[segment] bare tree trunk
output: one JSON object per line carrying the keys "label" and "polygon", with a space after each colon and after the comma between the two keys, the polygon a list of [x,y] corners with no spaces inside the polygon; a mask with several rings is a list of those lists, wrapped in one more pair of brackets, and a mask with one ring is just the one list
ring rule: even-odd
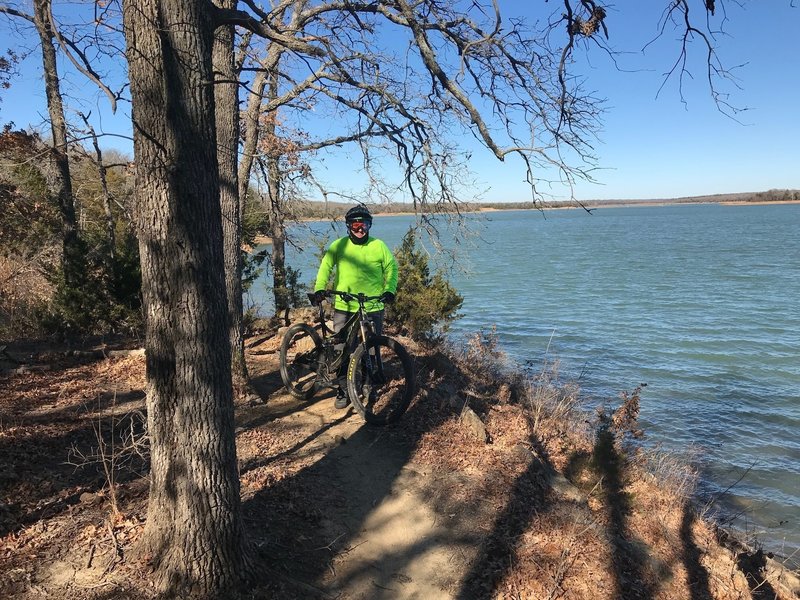
{"label": "bare tree trunk", "polygon": [[101,151],[95,137],[94,139],[97,159],[98,161],[98,171],[102,186],[103,200],[103,204],[106,221],[106,226],[108,241],[108,262],[110,269],[109,273],[112,273],[116,255],[116,239],[115,224],[111,200],[111,195],[108,188],[107,175],[107,170],[102,161],[103,160]]}
{"label": "bare tree trunk", "polygon": [[[284,320],[288,326],[290,304],[287,282],[285,259],[285,247],[286,241],[285,222],[281,184],[281,175],[277,144],[273,143],[277,138],[277,124],[276,119],[271,119],[263,131],[267,138],[273,141],[270,145],[274,153],[267,157],[267,170],[269,201],[269,228],[272,244],[273,291],[275,304],[275,315],[284,314]],[[274,100],[278,94],[278,78],[276,73],[270,76],[268,96],[268,100]]]}
{"label": "bare tree trunk", "polygon": [[284,314],[284,320],[288,322],[288,314],[290,307],[285,258],[286,232],[281,183],[281,176],[277,157],[270,157],[267,162],[267,167],[269,198],[269,230],[272,241],[272,251],[271,255],[273,272],[273,286],[275,305],[275,315]]}
{"label": "bare tree trunk", "polygon": [[53,41],[54,35],[50,18],[51,10],[51,0],[34,0],[34,22],[41,42],[45,87],[53,141],[53,151],[51,155],[55,173],[50,185],[52,194],[57,198],[62,224],[62,241],[63,245],[62,264],[66,286],[70,288],[75,284],[81,270],[79,265],[82,258],[79,245],[67,145],[67,130],[56,60],[56,51]]}
{"label": "bare tree trunk", "polygon": [[[271,48],[252,84],[244,119],[244,140],[243,156],[239,169],[240,194],[245,194],[262,131],[264,136],[274,141],[277,137],[277,121],[272,119],[263,127],[260,118],[264,101],[276,100],[279,91],[277,74],[281,53],[277,48]],[[272,241],[271,260],[273,271],[273,291],[276,316],[284,312],[284,320],[288,320],[289,302],[285,256],[286,235],[284,201],[282,196],[278,149],[273,141],[270,146],[275,153],[267,158],[267,180],[269,199],[269,233]]]}
{"label": "bare tree trunk", "polygon": [[85,124],[92,139],[95,156],[94,161],[96,165],[101,186],[103,205],[106,222],[106,229],[108,241],[108,251],[105,258],[108,276],[111,277],[113,273],[114,267],[116,245],[115,224],[111,200],[111,195],[108,186],[107,173],[107,169],[103,162],[103,156],[95,130],[91,125],[87,116],[81,113],[81,117]]}
{"label": "bare tree trunk", "polygon": [[258,146],[261,108],[268,75],[265,70],[260,70],[256,74],[250,87],[251,91],[248,97],[247,107],[243,117],[244,142],[242,152],[242,158],[239,164],[238,180],[239,188],[239,198],[244,202],[248,191],[250,177]]}
{"label": "bare tree trunk", "polygon": [[[234,26],[228,25],[216,29],[213,50],[213,61],[215,80],[214,91],[216,107],[217,146],[220,177],[220,198],[224,243],[225,274],[229,319],[229,334],[231,353],[232,376],[237,387],[246,384],[248,377],[244,354],[243,326],[241,220],[243,195],[240,200],[237,171],[238,161],[239,119],[237,74],[234,67]],[[222,8],[235,8],[235,0],[214,0]]]}
{"label": "bare tree trunk", "polygon": [[233,405],[217,155],[212,64],[213,27],[206,3],[181,0],[124,0],[123,13],[133,108],[136,218],[138,227],[146,321],[147,406],[151,453],[151,479],[147,522],[139,550],[152,562],[158,587],[169,594],[221,597],[245,573],[250,561],[242,526],[234,431]]}

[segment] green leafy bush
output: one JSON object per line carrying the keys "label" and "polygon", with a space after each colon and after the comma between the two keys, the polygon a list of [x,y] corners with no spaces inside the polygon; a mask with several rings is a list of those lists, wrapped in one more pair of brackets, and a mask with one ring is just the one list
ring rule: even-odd
{"label": "green leafy bush", "polygon": [[388,307],[386,313],[386,320],[388,324],[401,327],[416,337],[428,337],[445,332],[450,323],[459,316],[457,312],[463,304],[463,299],[449,282],[442,271],[431,272],[427,253],[419,248],[416,230],[412,226],[406,234],[395,254],[399,270],[396,302]]}

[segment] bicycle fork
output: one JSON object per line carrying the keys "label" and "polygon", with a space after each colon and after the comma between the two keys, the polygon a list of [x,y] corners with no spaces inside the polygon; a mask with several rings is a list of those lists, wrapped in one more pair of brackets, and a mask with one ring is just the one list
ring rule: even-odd
{"label": "bicycle fork", "polygon": [[383,366],[380,354],[380,346],[376,344],[374,348],[370,349],[368,343],[375,336],[374,327],[371,321],[365,319],[361,323],[361,328],[362,340],[365,346],[366,350],[363,357],[365,370],[365,375],[369,378],[368,382],[371,387],[378,386],[385,382],[383,370]]}

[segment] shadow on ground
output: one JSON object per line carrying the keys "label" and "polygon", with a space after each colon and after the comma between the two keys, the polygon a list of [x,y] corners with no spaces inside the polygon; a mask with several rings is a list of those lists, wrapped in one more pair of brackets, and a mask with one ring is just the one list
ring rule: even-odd
{"label": "shadow on ground", "polygon": [[[141,390],[124,390],[117,393],[96,389],[76,402],[68,391],[72,381],[89,381],[94,366],[100,361],[97,357],[62,360],[60,354],[57,362],[38,361],[37,366],[47,366],[46,370],[2,375],[0,379],[0,463],[3,467],[0,471],[0,538],[38,522],[44,522],[70,511],[81,503],[94,502],[107,483],[97,451],[102,446],[120,448],[124,439],[132,432],[142,433],[144,413],[135,411],[143,408],[144,394]],[[131,457],[118,474],[117,483],[123,484],[137,478],[147,467],[140,457]],[[100,421],[90,416],[109,410],[118,416]]]}
{"label": "shadow on ground", "polygon": [[[430,448],[430,437],[437,429],[463,436],[457,415],[466,402],[462,387],[475,375],[437,350],[417,357],[418,396],[400,423],[383,429],[366,426],[352,411],[334,411],[332,394],[320,394],[310,402],[300,402],[284,394],[274,360],[253,376],[253,384],[266,403],[243,404],[237,408],[237,431],[243,487],[243,513],[249,537],[256,549],[258,575],[245,594],[250,598],[364,597],[376,600],[415,597],[487,599],[505,595],[509,585],[525,590],[524,576],[541,578],[540,585],[552,598],[563,594],[565,578],[583,552],[597,552],[607,558],[611,584],[604,596],[628,600],[653,597],[671,575],[669,566],[656,564],[650,548],[630,531],[632,500],[627,489],[626,464],[610,439],[599,434],[591,453],[574,455],[564,471],[568,480],[578,483],[582,470],[594,470],[603,505],[602,520],[582,524],[556,561],[529,534],[539,520],[557,519],[565,504],[585,505],[586,498],[559,498],[552,484],[558,474],[543,442],[533,435],[490,463],[481,463],[468,475],[436,464],[449,454],[465,451],[455,437],[450,447]],[[12,466],[0,474],[0,498],[21,498],[20,502],[0,505],[0,536],[69,511],[85,492],[98,493],[105,483],[98,467],[77,470],[64,462],[71,445],[89,448],[98,437],[88,415],[95,407],[114,405],[122,410],[142,405],[141,389],[112,395],[101,389],[83,405],[58,406],[58,385],[51,392],[34,395],[31,403],[0,404],[0,422],[9,434],[0,439],[0,462]],[[689,579],[686,595],[693,600],[711,599],[710,574],[702,564],[703,551],[692,538],[694,513],[688,505],[682,511],[679,555]],[[737,567],[747,575],[753,599],[775,598],[775,590],[764,579],[764,556],[741,554]],[[39,385],[40,379],[19,375],[2,379],[3,389],[21,393],[26,385]],[[600,548],[581,548],[583,531],[599,532]],[[82,375],[64,371],[65,381]],[[422,451],[431,453],[427,461],[417,460]],[[117,593],[94,597],[116,598]],[[481,390],[489,398],[493,389]]]}

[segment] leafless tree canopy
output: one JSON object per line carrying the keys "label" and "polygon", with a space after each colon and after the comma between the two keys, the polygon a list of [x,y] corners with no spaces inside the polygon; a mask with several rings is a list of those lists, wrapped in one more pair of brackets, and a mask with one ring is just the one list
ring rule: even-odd
{"label": "leafless tree canopy", "polygon": [[[240,57],[249,91],[263,94],[263,81],[258,89],[259,71],[278,74],[281,92],[262,107],[267,112],[280,109],[281,123],[303,124],[307,110],[328,117],[336,129],[301,132],[298,150],[309,150],[356,141],[361,147],[365,170],[372,175],[373,191],[390,196],[397,191],[380,186],[379,157],[392,156],[402,171],[406,195],[430,210],[442,203],[455,202],[467,179],[470,151],[459,141],[470,135],[501,161],[512,155],[518,158],[537,198],[537,184],[555,182],[569,186],[577,179],[591,179],[597,160],[593,148],[602,115],[602,100],[586,88],[587,82],[574,74],[577,49],[607,53],[613,59],[618,51],[608,41],[615,11],[636,10],[636,6],[620,8],[595,0],[532,3],[525,16],[504,17],[499,0],[382,0],[355,2],[347,0],[275,0],[266,8],[251,0],[240,0],[237,9],[217,11],[219,22],[234,23],[249,34]],[[653,29],[655,37],[678,34],[675,63],[666,67],[665,84],[673,75],[682,81],[689,71],[687,56],[696,45],[706,57],[710,92],[722,110],[736,111],[718,86],[732,75],[716,54],[717,37],[728,15],[723,1],[685,0],[666,3],[662,19]],[[627,32],[616,31],[621,40]]]}
{"label": "leafless tree canopy", "polygon": [[[391,152],[403,172],[407,192],[416,203],[428,205],[453,201],[462,173],[457,167],[469,161],[469,153],[457,142],[465,135],[473,136],[501,161],[512,153],[522,158],[531,182],[542,173],[555,174],[567,183],[588,173],[582,169],[593,161],[590,141],[598,124],[599,100],[583,92],[579,81],[568,74],[570,56],[562,43],[570,37],[563,26],[564,17],[556,15],[545,21],[504,20],[497,2],[475,0],[456,2],[394,0],[370,2],[292,0],[276,3],[267,12],[248,0],[239,3],[239,11],[218,11],[221,22],[233,22],[266,38],[268,49],[250,45],[252,60],[244,61],[245,69],[273,69],[280,56],[280,94],[265,107],[269,111],[280,107],[283,114],[301,115],[305,110],[328,116],[341,126],[336,135],[308,136],[304,149],[352,141],[360,143],[367,170],[375,166],[377,153]],[[586,9],[580,7],[571,14],[570,32]],[[598,18],[589,16],[585,22],[598,22]]]}
{"label": "leafless tree canopy", "polygon": [[[574,75],[578,49],[616,54],[629,32],[615,28],[615,16],[638,7],[613,5],[603,0],[532,1],[523,15],[509,16],[499,0],[272,0],[260,3],[253,0],[216,2],[215,22],[236,25],[241,43],[238,62],[245,91],[255,91],[259,72],[279,74],[279,95],[263,105],[263,113],[281,108],[278,129],[285,125],[299,138],[294,151],[321,149],[350,142],[359,144],[375,193],[398,199],[398,190],[385,185],[380,163],[402,173],[405,197],[432,209],[438,204],[453,202],[469,184],[470,150],[460,141],[469,135],[501,161],[514,154],[537,196],[537,184],[555,182],[569,186],[577,179],[591,179],[597,160],[593,147],[602,116],[602,99],[591,93],[590,82]],[[677,37],[674,62],[663,66],[666,84],[674,78],[681,90],[689,71],[691,51],[704,54],[709,90],[720,109],[732,115],[739,109],[720,84],[736,83],[733,71],[717,54],[717,45],[731,6],[743,5],[745,0],[665,0],[661,20],[653,25],[653,37]],[[80,21],[59,17],[59,5],[54,6],[54,35],[59,46],[73,65],[98,84],[113,104],[125,95],[108,83],[100,59],[121,49],[119,6],[113,1],[94,3]],[[0,12],[18,21],[31,18],[23,3],[1,3]],[[323,116],[336,127],[304,131],[302,126]]]}

